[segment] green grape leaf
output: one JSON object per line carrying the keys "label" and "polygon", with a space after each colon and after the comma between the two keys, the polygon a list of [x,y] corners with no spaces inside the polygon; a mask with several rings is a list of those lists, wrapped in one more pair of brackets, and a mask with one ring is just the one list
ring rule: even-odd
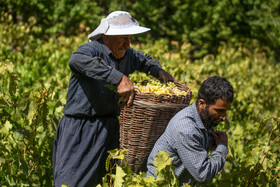
{"label": "green grape leaf", "polygon": [[124,181],[123,177],[127,175],[126,174],[122,168],[118,166],[116,166],[116,172],[114,186],[117,187],[121,187]]}

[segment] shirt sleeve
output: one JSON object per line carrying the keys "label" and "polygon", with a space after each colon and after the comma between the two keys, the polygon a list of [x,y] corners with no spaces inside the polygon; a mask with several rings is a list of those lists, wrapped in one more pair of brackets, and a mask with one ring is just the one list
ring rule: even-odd
{"label": "shirt sleeve", "polygon": [[107,84],[111,84],[115,85],[119,83],[123,75],[124,74],[120,72],[114,68],[110,66],[108,62],[107,62],[102,58],[95,54],[99,53],[89,44],[83,44],[77,51],[72,54],[70,59],[69,62],[70,69],[71,69],[73,73],[95,79]]}
{"label": "shirt sleeve", "polygon": [[148,54],[145,54],[145,56],[142,52],[134,50],[135,55],[137,60],[136,61],[138,65],[138,70],[147,73],[145,74],[151,75],[156,78],[158,78],[158,72],[163,69],[162,68],[158,60],[154,59]]}
{"label": "shirt sleeve", "polygon": [[202,135],[198,131],[192,130],[187,134],[179,133],[179,140],[176,144],[177,151],[180,158],[184,166],[195,179],[197,181],[201,183],[211,181],[222,168],[225,162],[225,160],[228,150],[226,146],[222,144],[218,144],[216,151],[213,151],[209,157],[207,150],[203,146],[203,141],[205,141]]}

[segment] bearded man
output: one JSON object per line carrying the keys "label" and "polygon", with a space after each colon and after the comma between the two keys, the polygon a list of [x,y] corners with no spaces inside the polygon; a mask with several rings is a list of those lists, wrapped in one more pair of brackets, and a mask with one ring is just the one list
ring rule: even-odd
{"label": "bearded man", "polygon": [[[156,178],[155,167],[153,164],[155,157],[158,153],[158,151],[164,151],[168,153],[173,160],[173,164],[175,169],[175,173],[178,177],[180,185],[187,183],[194,186],[196,182],[203,183],[211,181],[223,167],[228,151],[227,145],[228,145],[227,133],[219,131],[214,131],[213,128],[226,119],[226,115],[231,106],[234,97],[233,88],[226,78],[215,76],[213,76],[204,81],[199,90],[197,100],[196,102],[178,112],[170,121],[165,131],[157,141],[148,159],[147,166],[148,169],[147,176],[152,176]],[[210,155],[208,154],[210,150],[214,150]]]}

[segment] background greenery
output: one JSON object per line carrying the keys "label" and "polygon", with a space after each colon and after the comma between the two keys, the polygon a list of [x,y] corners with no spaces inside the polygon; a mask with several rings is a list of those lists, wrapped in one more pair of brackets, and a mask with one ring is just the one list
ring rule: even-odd
{"label": "background greenery", "polygon": [[[51,165],[52,147],[56,127],[62,115],[62,110],[66,100],[67,89],[70,72],[68,61],[71,54],[82,44],[88,41],[87,36],[99,23],[101,19],[114,10],[122,10],[129,11],[142,25],[152,28],[151,32],[135,36],[131,46],[149,54],[160,61],[163,67],[179,81],[185,82],[193,91],[193,98],[191,102],[195,101],[198,89],[203,81],[210,76],[217,75],[225,77],[231,82],[235,90],[235,100],[229,113],[230,125],[225,124],[218,128],[228,133],[230,151],[223,171],[208,185],[223,186],[278,186],[280,182],[279,139],[280,110],[279,106],[280,100],[280,65],[279,54],[277,50],[280,46],[280,2],[271,0],[234,0],[230,1],[222,0],[175,0],[171,1],[161,0],[128,1],[124,0],[106,1],[40,0],[5,0],[0,2],[0,119],[1,123],[0,132],[0,186],[53,186]],[[149,78],[141,73],[136,73],[130,76],[132,80],[143,80]],[[134,181],[142,180],[138,175]],[[121,176],[124,180],[128,176]],[[145,186],[145,182],[140,185]]]}

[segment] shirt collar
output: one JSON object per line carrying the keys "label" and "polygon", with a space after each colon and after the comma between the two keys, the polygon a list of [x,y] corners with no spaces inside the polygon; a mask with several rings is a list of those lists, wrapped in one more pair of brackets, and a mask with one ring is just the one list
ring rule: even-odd
{"label": "shirt collar", "polygon": [[111,50],[106,46],[101,38],[97,39],[99,40],[92,41],[98,43],[101,47],[103,49],[103,53],[104,53],[109,56],[113,56]]}

